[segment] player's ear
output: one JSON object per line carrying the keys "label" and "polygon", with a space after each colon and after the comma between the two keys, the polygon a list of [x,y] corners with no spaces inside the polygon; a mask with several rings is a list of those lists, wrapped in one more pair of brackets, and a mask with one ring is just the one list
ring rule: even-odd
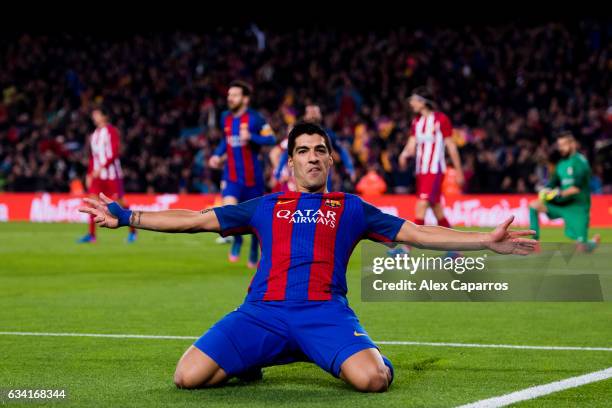
{"label": "player's ear", "polygon": [[294,167],[293,159],[291,155],[289,155],[288,158],[288,166],[292,171]]}

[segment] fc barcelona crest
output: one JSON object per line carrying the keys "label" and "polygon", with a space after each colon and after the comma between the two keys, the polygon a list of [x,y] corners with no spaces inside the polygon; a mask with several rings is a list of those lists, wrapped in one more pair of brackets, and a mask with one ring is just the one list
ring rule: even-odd
{"label": "fc barcelona crest", "polygon": [[326,199],[325,204],[327,206],[333,208],[337,208],[341,207],[341,202],[338,200]]}

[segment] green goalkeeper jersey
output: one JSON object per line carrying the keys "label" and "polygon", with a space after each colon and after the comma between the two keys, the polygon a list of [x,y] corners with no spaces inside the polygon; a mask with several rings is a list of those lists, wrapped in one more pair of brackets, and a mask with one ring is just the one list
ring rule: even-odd
{"label": "green goalkeeper jersey", "polygon": [[581,191],[577,194],[567,198],[566,204],[576,204],[586,206],[590,206],[590,189],[591,169],[585,157],[579,153],[576,153],[566,158],[560,160],[557,164],[554,172],[547,186],[551,188],[559,187],[561,191],[565,190],[573,186],[577,187]]}

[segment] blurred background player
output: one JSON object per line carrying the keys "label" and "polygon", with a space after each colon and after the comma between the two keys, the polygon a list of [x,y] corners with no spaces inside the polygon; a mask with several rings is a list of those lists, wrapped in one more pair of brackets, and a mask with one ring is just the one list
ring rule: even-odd
{"label": "blurred background player", "polygon": [[586,158],[577,151],[577,142],[571,132],[562,132],[557,139],[557,146],[560,157],[545,188],[539,192],[539,198],[530,203],[530,229],[536,231],[534,238],[540,240],[539,212],[545,212],[550,219],[563,218],[565,225],[565,235],[576,242],[578,251],[591,252],[598,244],[601,238],[597,233],[592,240],[588,241],[588,231],[590,214],[591,194],[590,188],[591,168]]}
{"label": "blurred background player", "polygon": [[[334,131],[323,126],[323,118],[319,104],[314,103],[308,103],[305,107],[303,121],[313,123],[324,128],[331,142],[333,150],[333,154],[338,156],[334,157],[335,162],[341,161],[344,167],[345,172],[349,176],[352,183],[356,183],[356,174],[353,162],[350,153],[340,144]],[[286,148],[281,147],[281,152],[279,160],[275,167],[274,177],[281,190],[285,192],[288,187],[294,184],[290,172],[287,165],[289,156]],[[332,176],[330,171],[328,178],[328,189],[333,190]]]}
{"label": "blurred background player", "polygon": [[287,157],[288,139],[285,138],[271,150],[269,155],[271,163],[274,169],[271,182],[271,188],[272,192],[289,191],[295,191],[296,186],[294,177],[288,165]]}
{"label": "blurred background player", "polygon": [[[263,172],[263,166],[259,158],[259,152],[262,145],[274,145],[276,140],[270,127],[259,113],[249,107],[250,98],[252,91],[250,85],[242,81],[233,81],[229,87],[227,95],[228,110],[222,113],[220,124],[223,130],[223,136],[213,155],[209,160],[209,165],[214,168],[219,168],[222,162],[221,156],[227,155],[221,185],[223,205],[234,205],[264,195],[265,187]],[[231,263],[239,260],[242,243],[242,236],[238,235],[233,240],[228,257]],[[252,235],[248,263],[249,268],[255,268],[258,260],[258,242],[256,236]]]}
{"label": "blurred background player", "polygon": [[[103,193],[126,206],[123,196],[124,195],[123,178],[120,161],[120,138],[118,130],[109,123],[109,112],[104,106],[93,108],[91,118],[96,127],[89,139],[89,160],[86,178],[86,187],[89,194],[93,196]],[[90,216],[89,225],[89,232],[77,242],[83,243],[96,243],[96,224]],[[129,230],[127,242],[131,243],[136,240],[136,231],[132,226]]]}
{"label": "blurred background player", "polygon": [[464,180],[459,153],[456,145],[452,138],[452,126],[448,117],[443,113],[435,110],[435,103],[431,94],[426,88],[421,87],[414,90],[409,101],[411,108],[416,115],[412,121],[410,134],[408,142],[399,157],[400,169],[406,169],[410,158],[415,156],[416,162],[415,168],[417,201],[415,207],[415,223],[423,226],[427,209],[431,208],[437,220],[438,226],[450,227],[449,221],[445,217],[441,203],[441,194],[446,168],[445,149],[448,150],[453,166],[456,170],[456,180],[459,186],[463,185]]}

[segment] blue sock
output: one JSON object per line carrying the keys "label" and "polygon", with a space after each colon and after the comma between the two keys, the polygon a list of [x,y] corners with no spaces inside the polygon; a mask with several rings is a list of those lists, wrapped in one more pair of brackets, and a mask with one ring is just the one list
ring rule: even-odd
{"label": "blue sock", "polygon": [[382,358],[385,365],[390,369],[391,377],[390,381],[389,382],[389,387],[393,381],[394,377],[394,370],[393,366],[391,362],[386,356],[382,355]]}
{"label": "blue sock", "polygon": [[234,240],[231,247],[231,254],[236,256],[240,254],[240,252],[243,240],[242,236],[238,235],[235,235],[237,236],[234,236]]}
{"label": "blue sock", "polygon": [[249,261],[254,262],[252,263],[257,263],[258,259],[258,245],[259,245],[257,236],[253,234],[251,236],[251,241],[249,257]]}

